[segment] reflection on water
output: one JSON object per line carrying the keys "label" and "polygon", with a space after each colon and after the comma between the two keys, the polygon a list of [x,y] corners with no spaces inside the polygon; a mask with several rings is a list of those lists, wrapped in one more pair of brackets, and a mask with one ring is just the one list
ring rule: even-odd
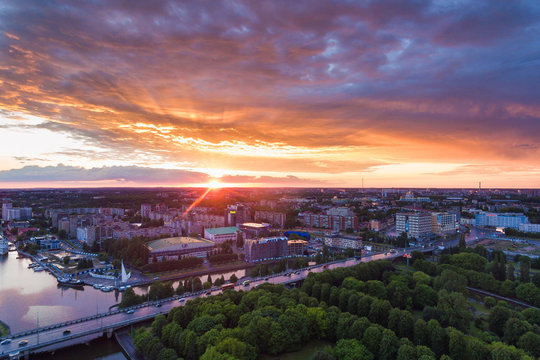
{"label": "reflection on water", "polygon": [[70,288],[58,288],[56,278],[47,272],[35,272],[27,267],[31,263],[31,259],[17,259],[16,252],[11,252],[0,260],[0,319],[9,325],[12,332],[18,332],[36,327],[37,316],[39,313],[39,325],[43,326],[90,315],[100,312],[107,311],[110,306],[117,303],[114,292],[105,293],[87,286],[84,291],[77,290]]}
{"label": "reflection on water", "polygon": [[[31,259],[17,259],[17,252],[11,252],[6,256],[0,258],[0,319],[9,325],[13,333],[35,328],[39,315],[39,325],[44,326],[108,311],[109,307],[121,301],[118,291],[106,293],[86,285],[83,291],[65,287],[58,287],[55,277],[46,272],[35,272],[27,267],[31,263]],[[246,269],[210,275],[213,282],[222,275],[226,281],[234,274],[239,278],[246,276]],[[148,287],[134,288],[136,294],[147,294]],[[200,276],[202,282],[206,281],[208,276]],[[175,289],[180,281],[174,281],[173,285]]]}

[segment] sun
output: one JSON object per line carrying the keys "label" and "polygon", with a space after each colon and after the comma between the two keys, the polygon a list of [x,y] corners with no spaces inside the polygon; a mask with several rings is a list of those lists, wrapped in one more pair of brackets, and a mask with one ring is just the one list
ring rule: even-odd
{"label": "sun", "polygon": [[223,184],[216,180],[212,180],[207,184],[208,186],[208,188],[213,189],[220,188],[224,186]]}

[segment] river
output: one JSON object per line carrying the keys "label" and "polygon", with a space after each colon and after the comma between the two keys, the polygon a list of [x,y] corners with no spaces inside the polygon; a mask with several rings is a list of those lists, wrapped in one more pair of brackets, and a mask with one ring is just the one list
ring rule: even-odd
{"label": "river", "polygon": [[[11,333],[15,333],[34,328],[38,325],[44,326],[78,318],[106,311],[121,300],[121,294],[115,291],[106,293],[88,286],[81,290],[57,287],[56,278],[46,271],[35,272],[27,267],[32,261],[26,258],[18,259],[16,252],[9,252],[8,256],[0,256],[0,319],[10,327]],[[77,354],[78,360],[103,359],[112,360],[125,359],[118,345],[112,340],[105,340],[99,339],[92,342],[91,351],[84,345],[72,348]],[[228,272],[212,275],[213,280],[222,275],[228,280],[233,273],[239,278],[245,276],[245,270],[239,270],[232,272]],[[140,294],[146,294],[148,286],[134,289]],[[54,358],[61,358],[62,352],[57,352]],[[207,274],[200,277],[203,282],[207,280]],[[73,356],[73,351],[69,351],[70,356]],[[178,281],[174,285],[175,289]]]}

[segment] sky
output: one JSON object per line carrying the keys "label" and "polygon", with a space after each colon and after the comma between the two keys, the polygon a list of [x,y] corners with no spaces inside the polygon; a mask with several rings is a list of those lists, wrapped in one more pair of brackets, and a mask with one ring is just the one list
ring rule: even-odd
{"label": "sky", "polygon": [[480,180],[483,187],[540,188],[540,1],[425,0],[351,1],[96,1],[3,0],[0,4],[0,187],[200,186],[217,181],[228,186],[361,187],[391,187],[477,187]]}

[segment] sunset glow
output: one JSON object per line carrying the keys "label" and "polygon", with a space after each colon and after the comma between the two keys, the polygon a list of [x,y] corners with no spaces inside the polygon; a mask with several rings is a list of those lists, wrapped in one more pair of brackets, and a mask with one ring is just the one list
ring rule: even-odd
{"label": "sunset glow", "polygon": [[371,2],[300,2],[275,1],[264,5],[248,1],[216,2],[140,2],[76,3],[67,7],[53,2],[8,0],[0,10],[0,187],[185,186],[207,186],[212,189],[227,186],[331,186],[360,187],[363,178],[365,187],[476,187],[480,180],[487,187],[540,187],[540,97],[538,55],[539,49],[540,9],[537,1],[504,2],[476,1],[442,2],[437,1]]}

